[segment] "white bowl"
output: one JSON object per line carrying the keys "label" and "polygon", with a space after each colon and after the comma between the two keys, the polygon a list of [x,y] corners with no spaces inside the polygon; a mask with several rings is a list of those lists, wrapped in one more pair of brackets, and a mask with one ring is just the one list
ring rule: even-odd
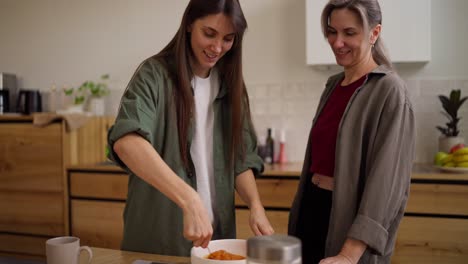
{"label": "white bowl", "polygon": [[[212,253],[218,250],[224,250],[230,253],[240,255],[246,257],[247,253],[247,249],[246,240],[242,239],[223,239],[219,240],[211,240],[208,246]],[[246,264],[246,260],[217,260],[207,259],[206,256],[210,254],[207,248],[197,247],[192,247],[191,252],[191,263],[194,264]]]}

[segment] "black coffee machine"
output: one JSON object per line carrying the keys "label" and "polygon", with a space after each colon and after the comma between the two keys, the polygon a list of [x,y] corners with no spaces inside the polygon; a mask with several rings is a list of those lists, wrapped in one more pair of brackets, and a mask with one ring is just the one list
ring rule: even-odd
{"label": "black coffee machine", "polygon": [[18,95],[16,107],[17,112],[28,115],[29,114],[36,112],[42,112],[42,104],[41,95],[39,91],[37,90],[23,90],[25,89],[18,91]]}

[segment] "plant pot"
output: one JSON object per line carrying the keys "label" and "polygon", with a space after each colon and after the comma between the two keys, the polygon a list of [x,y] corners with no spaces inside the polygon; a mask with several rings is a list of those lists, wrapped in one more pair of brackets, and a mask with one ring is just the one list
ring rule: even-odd
{"label": "plant pot", "polygon": [[105,103],[104,98],[90,98],[89,101],[88,109],[89,111],[90,112],[97,116],[103,116],[105,111]]}
{"label": "plant pot", "polygon": [[459,144],[464,144],[464,138],[462,137],[450,137],[442,136],[440,137],[439,138],[439,151],[449,153],[451,148],[456,145]]}
{"label": "plant pot", "polygon": [[68,106],[65,111],[67,113],[84,113],[84,104],[75,104]]}

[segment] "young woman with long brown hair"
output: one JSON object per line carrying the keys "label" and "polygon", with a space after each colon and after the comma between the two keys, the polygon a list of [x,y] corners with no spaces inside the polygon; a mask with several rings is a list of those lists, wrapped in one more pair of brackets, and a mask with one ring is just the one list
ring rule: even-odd
{"label": "young woman with long brown hair", "polygon": [[161,52],[143,62],[136,71],[123,95],[117,119],[108,136],[112,159],[128,171],[130,175],[128,196],[124,213],[124,234],[121,249],[170,255],[189,256],[192,245],[206,247],[211,239],[234,238],[236,234],[235,223],[234,189],[251,209],[249,223],[255,235],[272,234],[272,229],[259,198],[253,174],[263,171],[263,164],[256,152],[256,138],[251,121],[248,97],[242,73],[242,40],[247,24],[238,0],[191,0],[186,9],[179,29],[175,36]]}

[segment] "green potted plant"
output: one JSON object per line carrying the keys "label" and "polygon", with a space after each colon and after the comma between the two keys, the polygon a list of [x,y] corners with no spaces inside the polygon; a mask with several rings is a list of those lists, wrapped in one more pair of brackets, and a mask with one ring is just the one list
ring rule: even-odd
{"label": "green potted plant", "polygon": [[97,98],[101,98],[109,94],[110,92],[107,83],[108,78],[109,80],[109,76],[110,75],[106,74],[101,76],[101,82],[85,81],[81,86],[79,86],[89,90],[91,97]]}
{"label": "green potted plant", "polygon": [[85,108],[90,112],[96,115],[104,115],[104,97],[110,93],[107,83],[107,79],[108,81],[110,75],[106,74],[102,75],[99,82],[89,81],[85,81],[78,88],[72,87],[68,88],[64,88],[65,95],[69,97],[73,104],[67,108],[67,112],[84,112]]}
{"label": "green potted plant", "polygon": [[71,103],[67,108],[66,112],[70,112],[79,113],[84,112],[84,107],[88,94],[88,90],[81,86],[77,88],[73,87],[64,87],[63,89],[65,96],[66,96],[70,99]]}
{"label": "green potted plant", "polygon": [[451,90],[449,97],[443,95],[439,95],[438,97],[442,104],[443,110],[445,111],[441,113],[447,117],[448,121],[444,126],[435,126],[442,134],[439,140],[439,151],[449,153],[452,147],[458,144],[464,144],[464,138],[459,136],[458,124],[461,118],[458,115],[458,111],[463,103],[468,99],[468,97],[461,97],[461,90]]}
{"label": "green potted plant", "polygon": [[105,110],[105,106],[104,97],[108,95],[110,91],[107,84],[107,79],[108,81],[110,75],[106,74],[101,76],[99,82],[87,81],[83,83],[81,87],[89,91],[90,97],[88,103],[88,110],[92,113],[96,115],[100,116],[104,115]]}

